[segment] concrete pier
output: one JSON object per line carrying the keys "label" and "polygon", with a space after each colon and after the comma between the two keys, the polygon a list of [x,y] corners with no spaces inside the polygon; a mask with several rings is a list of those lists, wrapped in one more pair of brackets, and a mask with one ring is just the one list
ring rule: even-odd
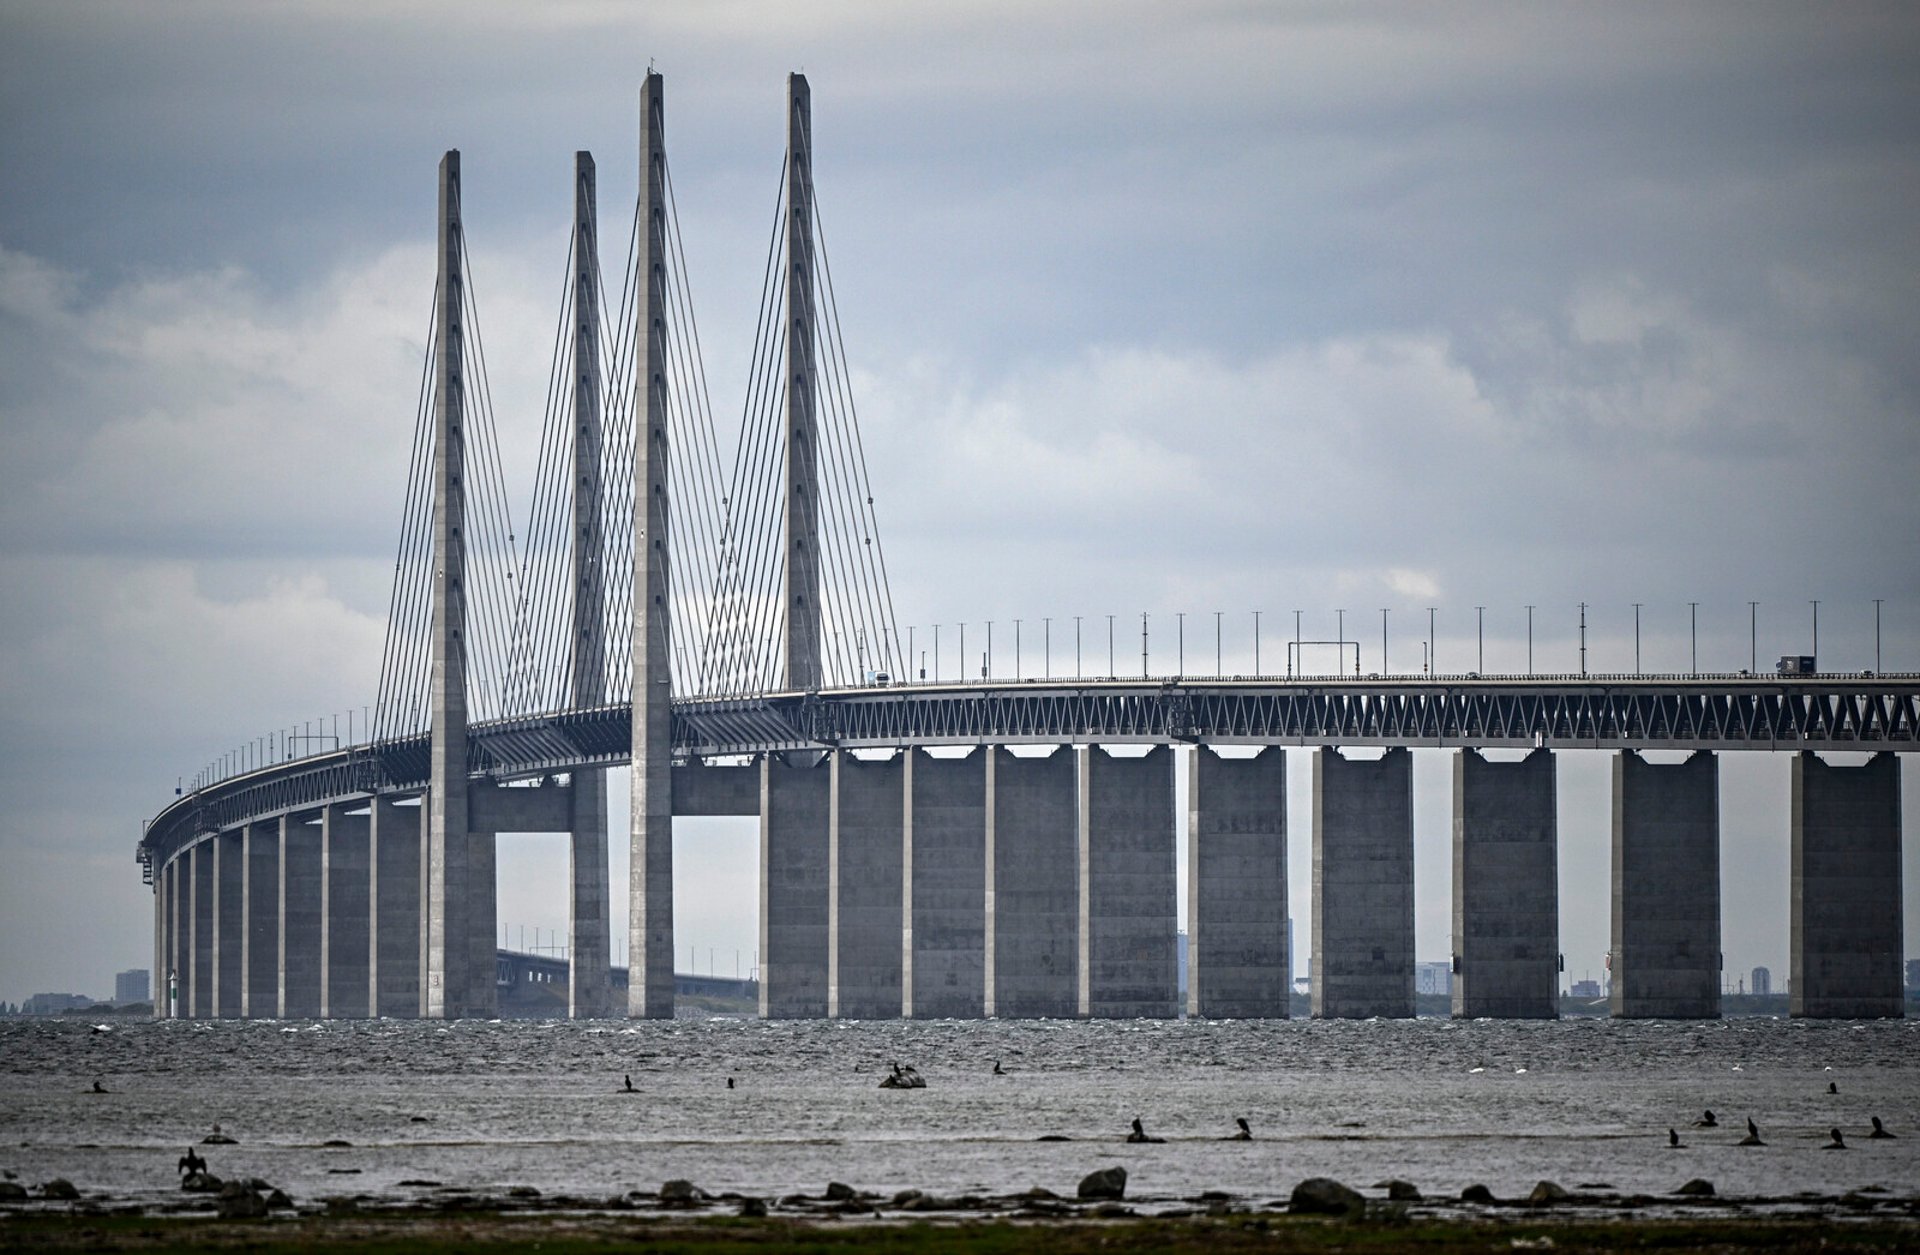
{"label": "concrete pier", "polygon": [[409,1018],[421,1016],[421,806],[402,806],[391,796],[373,798],[369,817],[370,925],[369,948],[370,976],[370,1015]]}
{"label": "concrete pier", "polygon": [[831,804],[831,769],[812,761],[812,754],[796,754],[793,766],[780,754],[768,754],[761,761],[760,1012],[765,1019],[825,1017],[828,1003],[829,833]]}
{"label": "concrete pier", "polygon": [[1079,778],[1080,938],[1078,1009],[1082,1016],[1105,1018],[1177,1017],[1176,869],[1173,752],[1170,746],[1156,746],[1141,758],[1116,758],[1097,745],[1081,753]]}
{"label": "concrete pier", "polygon": [[212,1000],[212,1014],[219,1018],[236,1018],[241,1015],[243,970],[242,953],[244,942],[244,854],[240,831],[234,830],[220,833],[210,842],[214,851],[214,996]]}
{"label": "concrete pier", "polygon": [[986,1014],[1003,1018],[1073,1017],[1079,1013],[1079,857],[1076,750],[1061,747],[1048,757],[1019,757],[998,746],[985,748],[987,832],[984,860],[989,876],[985,924]]}
{"label": "concrete pier", "polygon": [[1196,746],[1190,759],[1188,801],[1188,1014],[1218,1018],[1285,1018],[1289,1015],[1291,956],[1287,953],[1286,766],[1284,749],[1269,746],[1252,758],[1223,758],[1207,746]]}
{"label": "concrete pier", "polygon": [[1455,1018],[1557,1018],[1559,989],[1556,759],[1543,747],[1517,762],[1490,762],[1476,750],[1460,749],[1454,755],[1453,836],[1453,951],[1452,1013]]}
{"label": "concrete pier", "polygon": [[905,826],[903,834],[903,878],[908,896],[902,952],[902,1014],[910,1018],[980,1018],[985,1012],[986,762],[992,750],[982,748],[961,759],[934,758],[920,748],[904,751]]}
{"label": "concrete pier", "polygon": [[280,965],[279,1018],[312,1018],[321,1015],[321,976],[322,864],[319,826],[294,815],[279,820],[281,851],[278,913]]}
{"label": "concrete pier", "polygon": [[904,753],[881,761],[865,761],[844,750],[830,756],[828,1015],[835,1018],[869,1019],[898,1018],[902,1012]]}
{"label": "concrete pier", "polygon": [[192,985],[189,1014],[197,1019],[214,1016],[215,952],[215,844],[211,838],[197,843],[191,849],[192,868],[191,961]]}
{"label": "concrete pier", "polygon": [[497,1012],[497,952],[500,935],[498,919],[497,837],[494,831],[470,831],[468,840],[466,922],[468,950],[465,968],[467,980],[462,1015],[472,1018],[492,1018]]}
{"label": "concrete pier", "polygon": [[1655,766],[1633,751],[1619,751],[1613,763],[1611,1014],[1623,1018],[1714,1018],[1720,1014],[1720,903],[1718,761],[1710,752],[1696,752],[1680,764]]}
{"label": "concrete pier", "polygon": [[569,1010],[572,1019],[603,1018],[613,1014],[611,993],[610,900],[606,774],[599,770],[580,770],[573,773],[571,790],[572,824],[569,840],[570,919]]}
{"label": "concrete pier", "polygon": [[1378,760],[1348,760],[1335,748],[1315,751],[1314,772],[1312,1015],[1316,1018],[1411,1017],[1414,1013],[1413,851],[1411,751],[1392,747]]}
{"label": "concrete pier", "polygon": [[1810,752],[1794,756],[1791,774],[1791,959],[1790,1014],[1810,1018],[1900,1018],[1904,1013],[1900,766],[1895,754],[1881,752],[1857,768],[1830,766]]}
{"label": "concrete pier", "polygon": [[278,893],[280,848],[278,823],[258,822],[247,825],[242,831],[244,878],[242,888],[243,939],[241,989],[243,1018],[267,1018],[277,1015],[279,965]]}
{"label": "concrete pier", "polygon": [[324,1019],[365,1016],[368,1005],[368,965],[370,950],[370,909],[369,815],[349,813],[343,804],[323,808],[321,821],[322,905],[320,922],[323,960],[320,973],[320,1014]]}

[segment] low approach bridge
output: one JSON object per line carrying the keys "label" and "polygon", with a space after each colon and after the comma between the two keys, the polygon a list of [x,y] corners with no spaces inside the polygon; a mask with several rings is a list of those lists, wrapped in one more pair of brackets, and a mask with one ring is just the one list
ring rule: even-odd
{"label": "low approach bridge", "polygon": [[[782,185],[740,446],[730,480],[719,470],[671,211],[661,76],[648,74],[641,95],[640,192],[624,293],[601,292],[591,156],[575,159],[576,217],[535,511],[524,533],[506,525],[476,315],[466,283],[459,154],[440,165],[435,314],[377,712],[365,743],[203,777],[150,820],[137,850],[155,897],[156,1013],[185,1016],[474,1016],[496,1007],[495,834],[560,831],[570,836],[569,1008],[578,1016],[673,1014],[672,818],[700,814],[759,818],[760,1009],[767,1016],[1164,1016],[1176,1014],[1176,833],[1187,837],[1190,1014],[1247,1017],[1287,1015],[1286,753],[1313,754],[1312,1002],[1316,1016],[1410,1015],[1413,1007],[1412,748],[1454,754],[1454,1013],[1470,1016],[1553,1016],[1559,984],[1555,755],[1572,750],[1613,754],[1612,1003],[1617,1016],[1712,1016],[1719,1012],[1719,752],[1792,752],[1792,1009],[1816,1017],[1901,1013],[1900,754],[1920,747],[1920,676],[1170,677],[875,683],[905,674],[816,218],[807,81],[791,76]],[[626,999],[614,999],[605,769],[631,766]],[[1865,766],[1828,766],[1817,754],[1866,750]],[[1186,815],[1175,814],[1175,771],[1188,771]],[[1691,751],[1684,763],[1647,762],[1654,750]],[[1385,747],[1381,758],[1347,758],[1346,747]]]}

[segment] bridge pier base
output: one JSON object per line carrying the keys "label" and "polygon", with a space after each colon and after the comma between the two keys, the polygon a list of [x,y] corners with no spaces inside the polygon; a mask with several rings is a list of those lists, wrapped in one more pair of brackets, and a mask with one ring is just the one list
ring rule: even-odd
{"label": "bridge pier base", "polygon": [[191,853],[191,968],[192,978],[189,1014],[195,1018],[209,1018],[216,1014],[213,1003],[215,962],[215,882],[214,849],[212,840],[203,840],[193,845]]}
{"label": "bridge pier base", "polygon": [[421,807],[403,807],[389,795],[372,798],[369,820],[370,922],[369,946],[370,1016],[416,1018],[421,1015],[420,984],[421,952]]}
{"label": "bridge pier base", "polygon": [[986,843],[986,762],[993,750],[979,749],[960,759],[933,758],[920,748],[903,750],[905,812],[902,879],[907,897],[902,952],[902,1014],[909,1018],[979,1018],[985,1013]]}
{"label": "bridge pier base", "polygon": [[828,969],[831,773],[814,763],[793,766],[781,754],[769,753],[761,759],[760,1014],[767,1019],[822,1018],[828,1010]]}
{"label": "bridge pier base", "polygon": [[1205,745],[1194,747],[1189,766],[1188,818],[1188,1014],[1216,1018],[1287,1018],[1290,1010],[1291,958],[1287,951],[1286,802],[1286,758],[1282,747],[1268,747],[1252,758],[1224,758]]}
{"label": "bridge pier base", "polygon": [[319,827],[301,817],[286,816],[279,819],[281,855],[278,909],[280,972],[279,1018],[312,1018],[320,1015],[322,865]]}
{"label": "bridge pier base", "polygon": [[1098,745],[1079,751],[1080,956],[1079,1015],[1102,1018],[1174,1018],[1177,1014],[1174,756],[1171,746],[1159,745],[1140,758],[1117,758]]}
{"label": "bridge pier base", "polygon": [[1792,886],[1790,1015],[1808,1018],[1876,1018],[1904,1016],[1900,768],[1896,755],[1880,752],[1860,767],[1831,767],[1809,752],[1795,755],[1791,771]]}
{"label": "bridge pier base", "polygon": [[1454,758],[1452,1015],[1456,1018],[1552,1019],[1558,1017],[1557,766],[1552,750],[1538,749],[1519,762],[1491,762],[1475,749],[1460,749]]}
{"label": "bridge pier base", "polygon": [[244,878],[242,888],[243,938],[241,984],[241,1016],[248,1018],[265,1018],[277,1014],[279,957],[278,945],[278,892],[280,849],[278,824],[256,822],[245,825],[241,831]]}
{"label": "bridge pier base", "polygon": [[1019,757],[1000,745],[985,747],[986,827],[984,861],[988,877],[984,924],[985,1014],[1001,1018],[1069,1018],[1079,1014],[1079,853],[1076,750],[1065,746],[1044,757]]}
{"label": "bridge pier base", "polygon": [[367,985],[370,938],[369,907],[370,886],[369,845],[370,815],[348,814],[345,803],[324,807],[321,822],[321,919],[320,1017],[343,1018],[363,1016],[368,1005]]}
{"label": "bridge pier base", "polygon": [[611,997],[609,832],[605,772],[596,768],[574,770],[570,785],[571,829],[569,836],[569,1013],[573,1019],[604,1018],[613,1014]]}
{"label": "bridge pier base", "polygon": [[1655,766],[1630,749],[1615,754],[1613,780],[1611,1014],[1620,1018],[1717,1018],[1720,1014],[1720,900],[1718,762],[1712,753],[1701,751],[1679,764]]}
{"label": "bridge pier base", "polygon": [[835,750],[830,757],[827,1016],[834,1018],[867,1019],[899,1018],[902,1012],[904,754],[897,754],[883,761],[865,761],[847,751]]}
{"label": "bridge pier base", "polygon": [[1413,849],[1411,751],[1392,747],[1377,761],[1346,759],[1337,749],[1323,748],[1315,752],[1314,775],[1312,1013],[1314,1018],[1410,1017],[1414,1014]]}
{"label": "bridge pier base", "polygon": [[242,1012],[243,949],[245,936],[244,917],[244,853],[241,833],[236,829],[218,834],[210,840],[214,853],[215,935],[213,1015],[217,1018],[238,1018]]}
{"label": "bridge pier base", "polygon": [[172,1010],[169,997],[172,975],[176,965],[174,937],[177,914],[174,892],[174,858],[157,859],[155,877],[156,949],[152,983],[155,1018],[171,1018]]}
{"label": "bridge pier base", "polygon": [[493,1018],[497,1012],[497,950],[499,942],[497,876],[497,833],[493,831],[469,831],[464,916],[467,950],[463,968],[467,981],[460,1015],[471,1018]]}

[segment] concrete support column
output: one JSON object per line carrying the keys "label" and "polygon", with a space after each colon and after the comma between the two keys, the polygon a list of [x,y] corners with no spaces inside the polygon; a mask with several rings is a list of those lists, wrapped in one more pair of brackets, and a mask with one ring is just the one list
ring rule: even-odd
{"label": "concrete support column", "polygon": [[1078,1012],[1079,948],[1079,848],[1076,750],[1061,747],[1048,757],[1017,757],[1002,746],[985,749],[987,831],[984,861],[988,879],[984,943],[986,1014],[1003,1018],[1074,1017]]}
{"label": "concrete support column", "polygon": [[1455,751],[1453,835],[1453,950],[1452,1015],[1457,1018],[1557,1018],[1560,975],[1558,946],[1556,760],[1551,750],[1537,749],[1519,762],[1491,762],[1470,748]]}
{"label": "concrete support column", "polygon": [[394,796],[378,796],[372,799],[369,820],[370,915],[369,958],[371,984],[369,1014],[376,1017],[416,1018],[421,1014],[420,979],[423,960],[421,942],[421,806],[402,806]]}
{"label": "concrete support column", "polygon": [[1177,1015],[1177,909],[1173,749],[1162,744],[1140,758],[1117,758],[1095,745],[1080,753],[1078,823],[1080,904],[1078,1014],[1103,1018],[1173,1017]]}
{"label": "concrete support column", "polygon": [[1860,767],[1834,767],[1803,751],[1793,759],[1791,782],[1792,877],[1790,1013],[1797,1018],[1900,1018],[1904,1013],[1900,766],[1896,754],[1879,753]]}
{"label": "concrete support column", "polygon": [[273,1017],[278,1011],[279,936],[278,915],[280,845],[278,823],[255,823],[248,824],[242,831],[243,867],[242,902],[243,931],[240,1015],[250,1018]]}
{"label": "concrete support column", "polygon": [[1720,905],[1718,763],[1713,753],[1696,752],[1680,765],[1651,765],[1635,751],[1620,751],[1614,758],[1613,790],[1611,1014],[1623,1018],[1716,1018],[1720,1013]]}
{"label": "concrete support column", "polygon": [[170,856],[163,865],[163,909],[165,916],[164,968],[156,970],[156,1009],[166,1018],[176,1018],[182,1014],[179,1002],[183,966],[183,947],[181,926],[180,859]]}
{"label": "concrete support column", "polygon": [[1349,760],[1334,748],[1315,751],[1314,772],[1312,1014],[1314,1018],[1411,1017],[1414,1013],[1413,842],[1411,752],[1404,748],[1391,748],[1378,760]]}
{"label": "concrete support column", "polygon": [[489,831],[468,833],[466,918],[468,950],[466,968],[468,980],[462,1015],[475,1018],[493,1018],[497,1013],[497,952],[500,934],[498,916],[497,833]]}
{"label": "concrete support column", "polygon": [[192,850],[192,976],[190,1014],[197,1019],[215,1016],[214,1001],[216,964],[215,867],[214,841],[210,838],[196,843]]}
{"label": "concrete support column", "polygon": [[162,860],[153,872],[153,944],[150,986],[152,993],[154,1018],[164,1018],[167,950],[166,921],[167,912],[166,877],[166,865]]}
{"label": "concrete support column", "polygon": [[760,1006],[762,1018],[818,1018],[827,1015],[831,772],[799,754],[792,765],[780,754],[768,754],[761,761]]}
{"label": "concrete support column", "polygon": [[215,855],[215,946],[213,1014],[218,1018],[239,1018],[242,1014],[243,997],[245,929],[244,921],[245,855],[242,831],[234,830],[220,833],[213,840]]}
{"label": "concrete support column", "polygon": [[992,751],[978,750],[961,759],[934,758],[918,748],[904,752],[903,880],[907,897],[902,954],[902,1014],[910,1018],[980,1018],[985,1012],[986,799],[986,763]]}
{"label": "concrete support column", "polygon": [[611,996],[610,905],[607,794],[604,771],[596,769],[578,769],[572,775],[572,825],[569,847],[570,914],[569,1010],[573,1019],[603,1018],[614,1014]]}
{"label": "concrete support column", "polygon": [[1287,1018],[1290,1009],[1291,957],[1287,951],[1286,800],[1286,751],[1271,746],[1250,759],[1222,758],[1207,746],[1197,746],[1190,760],[1188,811],[1188,1014],[1219,1018]]}
{"label": "concrete support column", "polygon": [[319,825],[286,815],[279,822],[281,853],[278,912],[280,966],[278,996],[280,1018],[315,1018],[321,1016],[322,929],[322,863]]}
{"label": "concrete support column", "polygon": [[868,1019],[898,1018],[902,1012],[904,753],[881,761],[865,761],[844,750],[830,754],[830,777],[827,1014],[835,1018]]}
{"label": "concrete support column", "polygon": [[333,804],[323,809],[321,827],[322,894],[321,927],[323,961],[320,974],[320,1014],[322,1018],[350,1018],[364,1015],[368,1004],[369,909],[370,905],[369,815],[348,813],[345,804]]}

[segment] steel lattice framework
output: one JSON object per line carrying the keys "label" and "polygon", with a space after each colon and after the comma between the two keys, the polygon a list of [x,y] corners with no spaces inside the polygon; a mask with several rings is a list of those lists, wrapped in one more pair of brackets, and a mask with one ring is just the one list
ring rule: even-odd
{"label": "steel lattice framework", "polygon": [[[1660,679],[1613,677],[1498,679],[1024,681],[945,686],[876,687],[674,702],[673,737],[676,758],[712,757],[814,749],[993,744],[1170,743],[1513,748],[1765,751],[1920,751],[1920,676],[1769,678],[1735,677]],[[184,796],[154,819],[139,845],[145,865],[203,834],[373,794],[418,792],[427,785],[429,739],[418,736],[277,764]],[[627,762],[631,740],[630,708],[616,705],[472,724],[468,760],[471,775],[513,779]]]}

